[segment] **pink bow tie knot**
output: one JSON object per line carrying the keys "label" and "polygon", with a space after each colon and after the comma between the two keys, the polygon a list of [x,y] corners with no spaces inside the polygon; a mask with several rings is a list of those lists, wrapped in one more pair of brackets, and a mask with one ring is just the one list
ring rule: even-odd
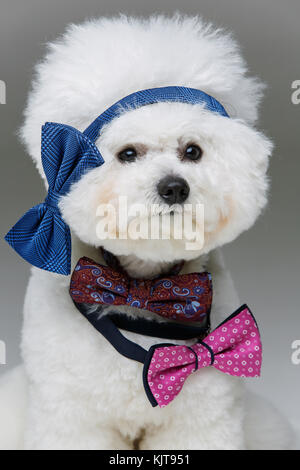
{"label": "pink bow tie knot", "polygon": [[247,306],[243,306],[203,340],[198,342],[191,346],[167,344],[154,345],[149,351],[144,368],[144,382],[147,394],[154,407],[157,403],[161,408],[170,403],[180,392],[186,379],[193,373],[200,369],[211,366],[229,375],[243,377],[259,377],[262,359],[262,348],[259,331],[254,318]]}

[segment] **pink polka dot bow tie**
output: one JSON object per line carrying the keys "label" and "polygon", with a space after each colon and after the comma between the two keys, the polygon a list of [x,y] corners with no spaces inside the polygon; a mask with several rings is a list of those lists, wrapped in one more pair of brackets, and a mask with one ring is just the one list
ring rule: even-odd
{"label": "pink polka dot bow tie", "polygon": [[217,328],[201,341],[191,346],[167,344],[160,344],[152,346],[148,352],[144,364],[144,384],[147,395],[153,406],[163,407],[169,404],[180,392],[186,379],[193,373],[205,367],[211,366],[229,375],[243,377],[259,377],[262,359],[262,348],[259,331],[254,317],[247,306],[243,305]]}

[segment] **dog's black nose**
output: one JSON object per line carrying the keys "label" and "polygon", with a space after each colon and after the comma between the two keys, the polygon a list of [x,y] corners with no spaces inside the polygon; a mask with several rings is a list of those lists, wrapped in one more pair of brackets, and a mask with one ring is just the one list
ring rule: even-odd
{"label": "dog's black nose", "polygon": [[157,186],[158,193],[167,204],[171,205],[176,203],[180,204],[184,202],[187,198],[189,194],[190,190],[188,183],[184,179],[180,177],[174,176],[167,176],[160,181]]}

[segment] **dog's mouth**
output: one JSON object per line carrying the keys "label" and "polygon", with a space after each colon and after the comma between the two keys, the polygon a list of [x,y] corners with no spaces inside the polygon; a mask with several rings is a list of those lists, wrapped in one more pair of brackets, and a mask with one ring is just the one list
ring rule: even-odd
{"label": "dog's mouth", "polygon": [[146,212],[149,217],[154,216],[158,216],[169,215],[173,216],[176,214],[180,214],[184,213],[185,209],[184,206],[178,205],[179,204],[175,204],[171,206],[167,205],[165,205],[154,207],[156,206],[150,206],[147,210]]}
{"label": "dog's mouth", "polygon": [[154,218],[156,216],[162,216],[166,215],[173,216],[177,213],[175,210],[171,209],[169,210],[161,210],[156,214],[154,214]]}
{"label": "dog's mouth", "polygon": [[[198,209],[200,205],[203,209],[203,204],[188,204],[184,205],[176,204],[171,205],[154,203],[149,205],[137,204],[126,204],[124,212],[120,206],[115,207],[109,217],[103,216],[99,216],[96,229],[99,245],[106,241],[107,246],[111,248],[113,241],[117,246],[122,245],[124,253],[133,249],[133,243],[135,243],[134,248],[141,251],[144,246],[144,250],[162,250],[163,254],[169,260],[172,250],[176,252],[176,256],[181,255],[186,256],[185,250],[202,251],[204,243],[204,210],[200,211]],[[166,247],[169,240],[170,246]],[[166,250],[170,253],[166,256]]]}

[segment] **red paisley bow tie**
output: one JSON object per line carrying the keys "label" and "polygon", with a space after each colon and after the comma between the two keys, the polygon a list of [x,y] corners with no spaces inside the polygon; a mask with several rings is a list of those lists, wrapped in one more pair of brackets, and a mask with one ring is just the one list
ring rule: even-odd
{"label": "red paisley bow tie", "polygon": [[103,266],[88,258],[84,257],[78,261],[71,278],[70,294],[74,302],[79,303],[110,305],[126,305],[151,311],[163,317],[176,320],[195,321],[203,321],[210,312],[212,300],[212,286],[211,277],[208,272],[173,275],[156,278],[152,280],[143,280],[131,278],[124,272],[115,270],[108,266]]}

